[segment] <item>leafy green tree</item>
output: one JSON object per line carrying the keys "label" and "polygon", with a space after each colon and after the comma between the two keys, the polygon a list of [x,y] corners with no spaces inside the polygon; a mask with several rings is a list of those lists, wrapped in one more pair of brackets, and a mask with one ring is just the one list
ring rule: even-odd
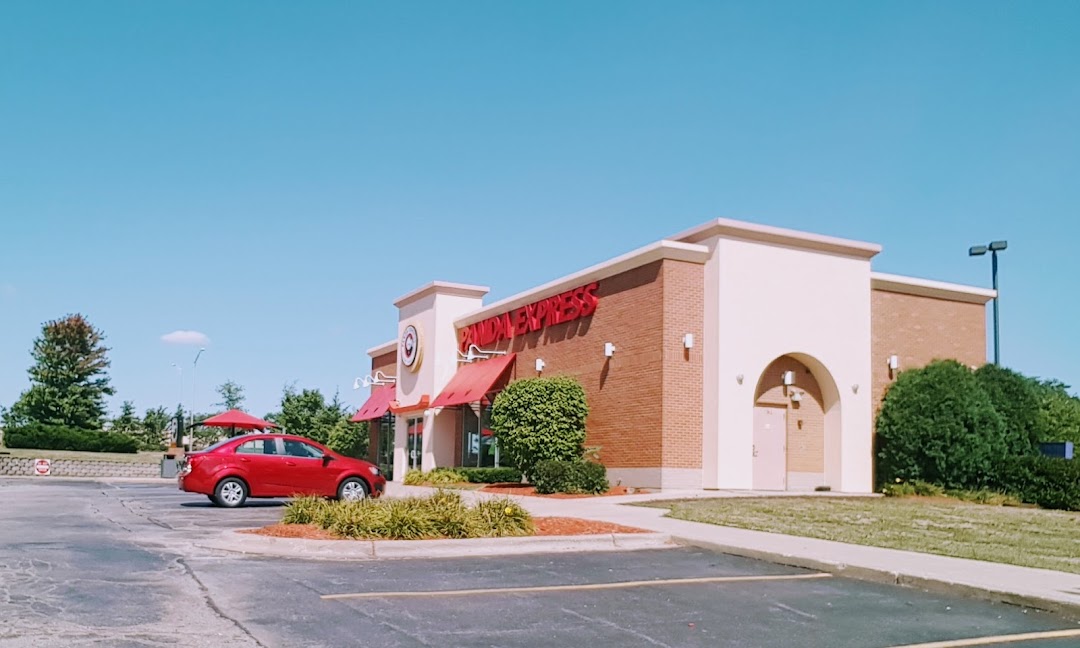
{"label": "leafy green tree", "polygon": [[995,409],[1005,423],[1009,453],[1014,456],[1021,456],[1035,454],[1040,437],[1045,436],[1039,428],[1043,422],[1039,416],[1040,404],[1035,382],[1019,373],[1007,368],[992,364],[987,364],[975,371],[975,377],[990,398]]}
{"label": "leafy green tree", "polygon": [[112,421],[111,430],[115,432],[136,435],[141,431],[141,423],[136,414],[134,405],[132,401],[123,401],[120,414]]}
{"label": "leafy green tree", "polygon": [[369,447],[369,434],[367,422],[353,423],[344,418],[340,418],[331,429],[327,444],[329,448],[345,456],[363,458],[367,456]]}
{"label": "leafy green tree", "polygon": [[898,480],[920,480],[952,488],[981,488],[992,482],[994,467],[1012,454],[1005,423],[994,407],[990,398],[970,369],[954,361],[936,361],[922,368],[902,372],[886,393],[877,421],[877,475],[879,484]]}
{"label": "leafy green tree", "polygon": [[164,407],[160,407],[145,410],[142,422],[141,444],[144,450],[159,450],[164,448],[167,442],[166,431],[170,423],[170,417]]}
{"label": "leafy green tree", "polygon": [[28,370],[32,386],[21,395],[6,417],[7,423],[17,425],[33,422],[100,431],[106,414],[105,397],[115,394],[106,371],[109,366],[103,333],[92,326],[84,316],[76,314],[44,323],[40,337],[34,341],[31,354],[35,364]]}
{"label": "leafy green tree", "polygon": [[283,427],[287,433],[303,436],[324,444],[328,442],[333,427],[347,417],[347,409],[336,393],[329,403],[318,389],[304,389],[298,392],[290,385],[283,390],[280,412],[267,415],[267,419]]}
{"label": "leafy green tree", "polygon": [[583,388],[577,380],[569,377],[520,379],[508,385],[496,398],[492,407],[492,425],[502,456],[529,476],[538,462],[546,460],[577,461],[582,459],[586,435],[585,422],[589,412]]}
{"label": "leafy green tree", "polygon": [[1036,393],[1039,401],[1038,427],[1041,436],[1039,442],[1055,442],[1070,441],[1080,447],[1080,399],[1070,394],[1068,386],[1057,380],[1034,381]]}
{"label": "leafy green tree", "polygon": [[230,379],[221,385],[217,387],[217,391],[222,401],[213,405],[216,407],[221,407],[227,410],[237,409],[242,410],[246,398],[244,392],[244,388]]}

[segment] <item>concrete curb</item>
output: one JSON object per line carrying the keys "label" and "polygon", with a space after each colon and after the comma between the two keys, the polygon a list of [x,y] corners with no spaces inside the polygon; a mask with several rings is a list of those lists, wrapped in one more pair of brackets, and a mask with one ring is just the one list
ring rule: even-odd
{"label": "concrete curb", "polygon": [[619,551],[672,548],[674,543],[670,535],[658,533],[607,534],[584,536],[540,536],[524,537],[402,541],[380,540],[313,540],[269,537],[230,531],[215,540],[195,542],[199,548],[249,555],[329,560],[365,560],[491,556],[549,553]]}
{"label": "concrete curb", "polygon": [[992,589],[951,581],[947,579],[912,575],[896,571],[849,565],[841,562],[827,561],[789,554],[752,549],[736,545],[730,545],[677,536],[671,536],[676,544],[788,566],[804,568],[862,581],[916,588],[928,591],[1043,610],[1063,615],[1072,620],[1080,621],[1080,604],[1073,604],[1048,598],[1001,589]]}
{"label": "concrete curb", "polygon": [[0,480],[21,480],[45,483],[51,481],[107,483],[148,484],[161,485],[171,485],[175,486],[177,482],[176,478],[144,477],[118,477],[96,476],[71,476],[53,475],[45,476],[23,475],[0,475]]}

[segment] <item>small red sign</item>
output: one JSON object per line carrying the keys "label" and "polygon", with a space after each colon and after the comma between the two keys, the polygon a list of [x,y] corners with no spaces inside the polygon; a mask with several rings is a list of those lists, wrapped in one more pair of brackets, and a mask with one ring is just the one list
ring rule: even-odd
{"label": "small red sign", "polygon": [[51,473],[51,460],[47,459],[36,459],[34,463],[34,469],[35,475],[42,476],[49,476]]}

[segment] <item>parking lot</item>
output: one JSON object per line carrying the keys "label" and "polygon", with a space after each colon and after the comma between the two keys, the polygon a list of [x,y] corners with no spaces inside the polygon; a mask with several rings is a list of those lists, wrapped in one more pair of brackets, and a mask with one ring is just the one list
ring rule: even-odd
{"label": "parking lot", "polygon": [[[263,525],[278,520],[281,504],[256,502],[241,511],[212,508],[204,497],[184,494],[167,485],[4,479],[0,483],[4,503],[0,536],[0,646],[552,646],[683,646],[881,648],[947,641],[942,648],[987,644],[955,642],[965,638],[1078,629],[1070,620],[1043,612],[856,581],[689,548],[655,551],[491,558],[357,562],[312,561],[227,554],[199,548],[199,541],[231,529]],[[998,644],[1051,648],[1080,645],[1078,636]]]}

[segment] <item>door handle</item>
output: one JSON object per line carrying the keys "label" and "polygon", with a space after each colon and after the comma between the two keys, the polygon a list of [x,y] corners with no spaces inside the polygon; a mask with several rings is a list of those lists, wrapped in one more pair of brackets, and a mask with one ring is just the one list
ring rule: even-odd
{"label": "door handle", "polygon": [[246,463],[250,463],[251,460],[250,459],[241,457],[239,460],[241,462]]}
{"label": "door handle", "polygon": [[296,464],[295,462],[291,461],[286,461],[285,464],[291,466],[295,466]]}

